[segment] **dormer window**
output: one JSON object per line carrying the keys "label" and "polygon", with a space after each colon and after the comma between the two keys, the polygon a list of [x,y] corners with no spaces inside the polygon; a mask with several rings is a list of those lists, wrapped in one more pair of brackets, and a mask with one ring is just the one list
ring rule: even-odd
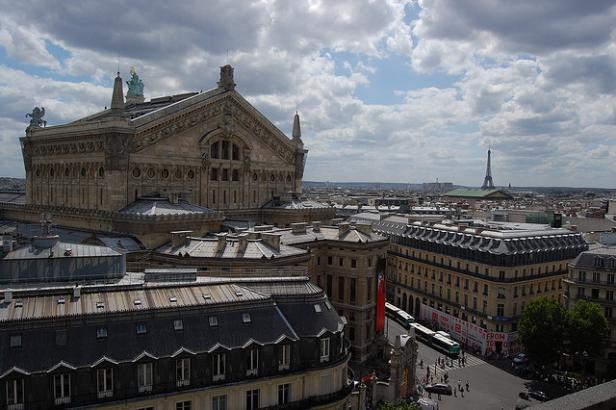
{"label": "dormer window", "polygon": [[176,332],[180,332],[183,331],[184,327],[183,324],[183,320],[179,319],[175,320],[174,319],[173,327],[174,325],[174,329]]}
{"label": "dormer window", "polygon": [[329,361],[330,347],[330,338],[328,337],[326,338],[320,339],[320,362],[325,362]]}
{"label": "dormer window", "polygon": [[251,317],[249,313],[243,313],[242,316],[242,320],[244,324],[248,324],[251,323]]}
{"label": "dormer window", "polygon": [[147,328],[145,323],[140,323],[136,324],[136,332],[138,335],[142,335],[147,333]]}
{"label": "dormer window", "polygon": [[217,327],[218,325],[218,321],[217,316],[210,316],[209,319],[209,323],[210,327]]}
{"label": "dormer window", "polygon": [[314,304],[314,309],[316,313],[320,313],[322,310],[321,306],[319,305],[321,304]]}
{"label": "dormer window", "polygon": [[101,327],[96,329],[96,335],[97,339],[103,339],[107,338],[108,334],[107,328],[105,327]]}
{"label": "dormer window", "polygon": [[71,389],[70,374],[65,373],[54,375],[54,392],[55,404],[58,405],[70,403],[71,399]]}
{"label": "dormer window", "polygon": [[290,368],[290,354],[291,348],[290,344],[284,344],[279,347],[278,362],[278,371],[287,370]]}
{"label": "dormer window", "polygon": [[258,375],[259,350],[257,348],[248,349],[246,359],[246,376]]}
{"label": "dormer window", "polygon": [[12,410],[24,409],[24,378],[18,378],[20,379],[9,380],[5,382],[6,392],[6,397],[7,409]]}

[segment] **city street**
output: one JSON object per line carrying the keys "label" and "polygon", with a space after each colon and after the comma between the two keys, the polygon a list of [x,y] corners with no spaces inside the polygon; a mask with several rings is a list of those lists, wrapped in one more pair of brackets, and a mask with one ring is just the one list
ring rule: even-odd
{"label": "city street", "polygon": [[[469,392],[465,390],[463,398],[458,391],[457,397],[443,395],[439,402],[437,394],[432,394],[432,400],[439,403],[439,410],[458,409],[514,409],[518,403],[534,404],[538,403],[533,399],[529,401],[520,399],[518,394],[526,389],[524,383],[527,381],[508,373],[474,356],[465,353],[466,363],[465,367],[459,367],[456,359],[453,367],[447,366],[443,369],[437,367],[434,383],[440,382],[440,377],[447,371],[449,378],[449,383],[454,389],[458,387],[458,379],[463,386],[469,381]],[[431,365],[430,374],[434,376],[435,363],[437,358],[444,355],[419,341],[419,346],[417,370],[417,376],[420,380],[424,379],[427,373],[426,366]],[[396,335],[407,332],[399,324],[387,318],[386,329],[389,340],[393,343]],[[424,362],[423,368],[419,368],[419,360]],[[427,398],[428,394],[424,392],[423,397]]]}

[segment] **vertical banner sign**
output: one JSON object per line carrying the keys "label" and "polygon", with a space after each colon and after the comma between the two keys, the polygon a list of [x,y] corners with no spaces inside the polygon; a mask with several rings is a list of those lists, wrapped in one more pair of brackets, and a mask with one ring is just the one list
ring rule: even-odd
{"label": "vertical banner sign", "polygon": [[379,271],[377,275],[377,288],[376,311],[375,326],[375,330],[377,334],[381,334],[384,332],[385,318],[385,277],[383,272]]}

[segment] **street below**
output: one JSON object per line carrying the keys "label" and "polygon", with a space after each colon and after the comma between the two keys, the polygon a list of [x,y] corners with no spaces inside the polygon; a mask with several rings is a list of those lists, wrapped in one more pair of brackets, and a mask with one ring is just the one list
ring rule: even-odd
{"label": "street below", "polygon": [[[519,397],[519,393],[527,390],[525,384],[529,381],[506,372],[492,365],[481,358],[465,353],[465,366],[460,367],[457,360],[453,359],[453,367],[448,365],[443,368],[437,365],[435,370],[435,364],[438,358],[445,358],[444,354],[430,347],[419,341],[419,347],[417,365],[417,376],[421,384],[425,384],[425,380],[428,373],[427,367],[430,366],[430,373],[434,383],[439,383],[446,372],[452,389],[458,389],[458,380],[464,389],[463,395],[458,391],[456,397],[443,395],[439,398],[437,394],[432,394],[431,398],[438,406],[438,410],[458,409],[462,410],[481,409],[515,409],[516,405],[524,403],[530,405],[538,403],[535,399],[524,400]],[[396,322],[386,318],[386,334],[392,344],[396,335],[406,334],[407,330]],[[422,397],[429,398],[428,392],[423,392]],[[469,389],[467,392],[465,384],[469,382]],[[423,368],[419,365],[423,360]]]}

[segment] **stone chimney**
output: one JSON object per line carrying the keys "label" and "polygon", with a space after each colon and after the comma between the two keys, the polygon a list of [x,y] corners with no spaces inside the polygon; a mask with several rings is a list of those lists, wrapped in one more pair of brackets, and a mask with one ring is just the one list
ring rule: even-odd
{"label": "stone chimney", "polygon": [[343,222],[338,225],[339,233],[339,239],[341,239],[350,229],[350,223],[347,222]]}
{"label": "stone chimney", "polygon": [[248,240],[249,234],[247,233],[242,233],[237,236],[238,238],[238,253],[242,253],[246,251]]}
{"label": "stone chimney", "polygon": [[321,221],[313,221],[312,224],[312,228],[313,232],[320,232]]}
{"label": "stone chimney", "polygon": [[190,235],[194,232],[193,231],[187,230],[185,231],[174,231],[170,233],[171,237],[172,247],[176,248],[182,246],[186,245],[188,243]]}
{"label": "stone chimney", "polygon": [[225,233],[220,233],[216,235],[217,239],[217,252],[221,252],[225,250],[227,240],[226,239],[227,234]]}
{"label": "stone chimney", "polygon": [[306,232],[307,224],[304,222],[299,222],[297,223],[292,223],[291,226],[292,233],[301,234],[305,234]]}
{"label": "stone chimney", "polygon": [[280,234],[263,232],[261,235],[262,241],[269,246],[275,249],[276,251],[280,251],[280,242],[281,236]]}
{"label": "stone chimney", "polygon": [[373,233],[373,229],[371,224],[363,223],[356,223],[355,226],[357,230],[367,235],[371,235]]}

